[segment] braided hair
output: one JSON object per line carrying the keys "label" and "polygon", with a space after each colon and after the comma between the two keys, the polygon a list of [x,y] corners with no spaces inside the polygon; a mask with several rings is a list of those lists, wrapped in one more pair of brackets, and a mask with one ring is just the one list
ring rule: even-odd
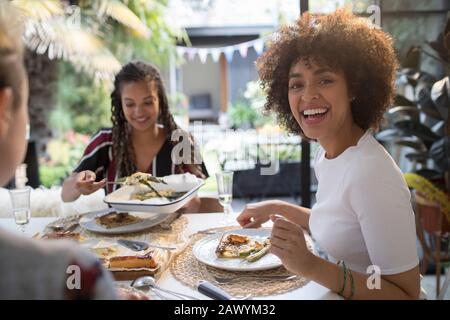
{"label": "braided hair", "polygon": [[[166,137],[174,146],[180,142],[171,140],[172,132],[180,129],[175,122],[171,113],[170,113],[168,100],[165,89],[159,70],[151,64],[140,61],[133,61],[123,66],[115,78],[114,84],[114,88],[111,94],[111,111],[113,149],[113,155],[117,162],[117,167],[119,172],[119,176],[129,176],[137,171],[135,151],[133,145],[131,135],[131,127],[128,123],[123,112],[121,94],[122,85],[131,82],[145,81],[149,86],[153,83],[157,91],[160,112],[158,118],[158,123],[163,126]],[[183,172],[188,171],[200,177],[204,178],[201,167],[192,161],[188,164],[184,164],[179,169]],[[188,136],[191,147],[191,160],[194,160],[194,155],[195,145],[193,137],[189,134],[184,135],[184,137]]]}

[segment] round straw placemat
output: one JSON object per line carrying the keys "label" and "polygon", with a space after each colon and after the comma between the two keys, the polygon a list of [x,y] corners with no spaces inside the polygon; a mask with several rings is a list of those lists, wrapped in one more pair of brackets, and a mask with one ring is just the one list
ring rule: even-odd
{"label": "round straw placemat", "polygon": [[[79,226],[72,231],[75,233],[79,233],[83,238],[92,239],[103,239],[114,240],[119,238],[122,239],[128,239],[157,242],[161,241],[161,244],[175,244],[181,241],[183,232],[186,228],[188,222],[187,218],[182,215],[172,214],[174,216],[168,218],[168,221],[138,232],[122,234],[106,234],[91,232]],[[61,225],[63,228],[79,221],[82,216],[74,216],[72,217],[62,218],[55,221],[46,226],[43,233],[52,232],[51,225]]]}
{"label": "round straw placemat", "polygon": [[[237,272],[224,270],[208,266],[198,261],[193,254],[192,249],[197,241],[208,235],[204,233],[197,233],[191,236],[191,242],[178,255],[173,258],[170,269],[176,279],[191,287],[196,288],[198,280],[206,280],[221,288],[233,296],[244,296],[250,294],[253,296],[264,296],[280,294],[299,288],[305,285],[310,281],[305,278],[300,277],[290,280],[262,280],[256,278],[259,275],[263,276],[270,275],[292,275],[283,267],[266,270],[256,271],[251,271],[251,276],[255,278],[241,278],[225,283],[217,283],[214,277],[222,277],[227,278],[241,276],[245,276],[246,272]],[[236,229],[236,227],[209,228],[207,231],[214,232],[221,232]],[[312,250],[312,245],[310,241],[307,241],[309,249]]]}

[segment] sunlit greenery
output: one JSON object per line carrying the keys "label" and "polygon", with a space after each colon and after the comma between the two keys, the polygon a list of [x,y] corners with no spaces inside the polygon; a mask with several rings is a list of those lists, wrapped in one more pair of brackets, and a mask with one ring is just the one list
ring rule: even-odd
{"label": "sunlit greenery", "polygon": [[[83,30],[88,30],[99,39],[106,52],[110,52],[119,65],[138,58],[155,64],[162,69],[168,67],[169,62],[174,63],[179,61],[175,50],[177,41],[181,38],[188,42],[186,34],[184,30],[172,27],[166,18],[166,0],[145,1],[141,0],[113,0],[87,1],[79,0],[78,4],[81,12],[81,26]],[[112,76],[108,82],[103,78],[96,77],[99,73],[88,72],[85,64],[70,59],[58,61],[58,80],[56,86],[56,104],[49,117],[50,127],[55,138],[48,146],[47,152],[49,159],[41,160],[40,173],[42,183],[47,186],[60,183],[61,179],[68,175],[79,160],[87,141],[78,141],[75,146],[73,141],[67,142],[67,133],[72,131],[90,136],[102,127],[107,127],[111,125],[111,108],[110,95],[112,87]],[[94,63],[93,68],[102,68]],[[58,147],[53,148],[52,143]],[[86,61],[91,58],[86,56]],[[58,154],[65,155],[61,158]]]}

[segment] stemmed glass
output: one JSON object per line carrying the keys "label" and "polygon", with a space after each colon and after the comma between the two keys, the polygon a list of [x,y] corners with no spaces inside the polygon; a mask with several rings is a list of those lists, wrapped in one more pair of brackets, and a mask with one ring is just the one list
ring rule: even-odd
{"label": "stemmed glass", "polygon": [[26,225],[30,222],[31,209],[30,205],[30,201],[31,187],[26,187],[24,188],[9,190],[9,194],[11,199],[14,219],[16,224],[20,226],[22,233],[25,233],[25,229]]}
{"label": "stemmed glass", "polygon": [[217,186],[218,192],[218,198],[221,205],[223,206],[224,212],[222,216],[221,224],[225,225],[231,223],[231,215],[233,211],[231,205],[232,201],[233,179],[233,171],[225,171],[223,172],[216,173]]}

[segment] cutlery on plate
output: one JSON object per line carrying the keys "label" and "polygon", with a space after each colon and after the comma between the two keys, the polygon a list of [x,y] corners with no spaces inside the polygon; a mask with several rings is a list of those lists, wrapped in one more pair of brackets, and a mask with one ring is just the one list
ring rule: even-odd
{"label": "cutlery on plate", "polygon": [[195,232],[198,234],[204,234],[209,235],[221,233],[224,231],[207,230],[202,230]]}
{"label": "cutlery on plate", "polygon": [[125,184],[125,182],[123,181],[107,181],[106,183],[107,185],[116,184]]}
{"label": "cutlery on plate", "polygon": [[58,224],[50,225],[49,228],[56,232],[60,232],[65,234],[70,232],[77,228],[79,224],[78,222],[75,222],[66,227],[65,224]]}
{"label": "cutlery on plate", "polygon": [[177,249],[176,247],[164,246],[149,243],[141,241],[129,240],[124,239],[120,239],[116,241],[118,242],[117,243],[134,251],[142,251],[147,249],[150,247],[162,249],[167,250],[173,250]]}

